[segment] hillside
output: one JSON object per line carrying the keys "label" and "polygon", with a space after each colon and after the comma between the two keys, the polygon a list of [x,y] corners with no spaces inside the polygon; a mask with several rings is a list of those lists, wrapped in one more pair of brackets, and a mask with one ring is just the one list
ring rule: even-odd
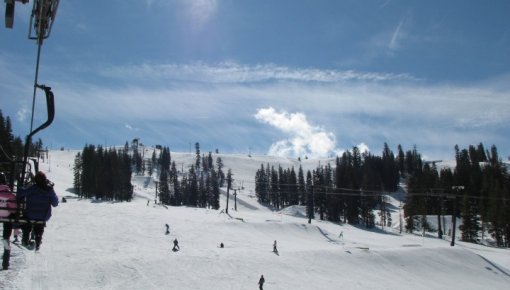
{"label": "hillside", "polygon": [[[238,196],[238,211],[230,210],[230,216],[215,210],[180,207],[162,207],[146,200],[153,200],[155,188],[145,177],[134,177],[136,199],[129,203],[114,203],[75,199],[70,191],[72,184],[72,165],[76,151],[51,151],[49,160],[40,166],[54,183],[58,195],[69,197],[67,202],[54,209],[54,214],[46,228],[41,249],[39,254],[13,246],[10,270],[0,272],[0,289],[257,289],[258,279],[262,273],[267,281],[263,289],[507,289],[510,285],[510,251],[459,242],[452,248],[447,240],[376,230],[371,231],[346,225],[339,225],[315,220],[308,224],[300,207],[289,208],[276,212],[258,204],[254,196],[254,176],[261,163],[299,167],[297,160],[264,156],[221,155],[226,168],[231,168],[238,187],[243,186]],[[184,168],[194,160],[194,154],[172,153],[172,160]],[[303,160],[303,169],[312,169],[318,165],[319,160]],[[171,252],[171,241],[177,237],[182,251]],[[271,252],[274,239],[278,241],[279,256]],[[167,222],[171,229],[170,235],[163,235]],[[218,248],[222,241],[226,248]],[[221,207],[226,205],[222,196]]]}

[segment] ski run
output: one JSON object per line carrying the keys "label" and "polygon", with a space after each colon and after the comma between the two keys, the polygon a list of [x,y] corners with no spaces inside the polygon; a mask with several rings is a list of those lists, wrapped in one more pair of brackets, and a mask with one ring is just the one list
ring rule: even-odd
{"label": "ski run", "polygon": [[[275,212],[259,204],[254,195],[254,175],[261,164],[270,164],[300,167],[297,160],[266,156],[221,155],[226,167],[232,169],[236,185],[245,187],[237,194],[237,212],[231,199],[229,213],[225,213],[226,196],[221,196],[221,210],[180,207],[167,207],[154,204],[155,185],[148,177],[133,176],[135,196],[134,201],[117,203],[78,199],[71,193],[73,181],[73,161],[77,151],[51,151],[48,158],[40,167],[54,183],[59,198],[66,197],[68,201],[53,209],[53,215],[46,227],[40,251],[35,253],[13,243],[10,270],[0,271],[0,289],[230,289],[234,290],[257,289],[260,276],[265,275],[264,289],[406,289],[510,289],[510,250],[459,242],[452,248],[448,239],[440,240],[432,233],[424,235],[399,233],[399,208],[397,202],[392,212],[394,224],[392,228],[368,230],[343,224],[336,224],[316,219],[309,224],[303,207],[291,207]],[[194,154],[172,153],[172,160],[184,167],[194,162]],[[302,160],[303,170],[316,168],[319,160]],[[172,252],[174,238],[179,241],[180,251]],[[278,243],[278,255],[272,252],[275,239]],[[169,225],[170,234],[166,234],[165,224]],[[329,160],[320,160],[323,165]]]}

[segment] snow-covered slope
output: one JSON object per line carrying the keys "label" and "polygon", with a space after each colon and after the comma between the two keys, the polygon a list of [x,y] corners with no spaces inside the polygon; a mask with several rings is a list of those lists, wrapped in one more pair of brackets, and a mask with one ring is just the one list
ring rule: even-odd
{"label": "snow-covered slope", "polygon": [[[257,157],[221,155],[226,168],[231,168],[237,180],[245,182],[238,198],[250,206],[239,206],[237,211],[229,210],[230,215],[214,210],[179,207],[164,207],[146,202],[153,197],[154,188],[141,177],[134,179],[137,198],[131,203],[111,203],[69,198],[67,203],[60,203],[46,228],[41,251],[37,253],[13,246],[10,270],[0,272],[0,289],[257,289],[259,276],[263,274],[266,280],[265,289],[508,289],[510,285],[510,251],[457,242],[454,248],[446,241],[412,235],[370,231],[346,225],[339,225],[315,220],[308,224],[300,207],[288,208],[279,212],[274,212],[260,205],[255,201],[250,183],[261,163],[273,163],[276,158],[261,156]],[[55,183],[59,196],[73,196],[67,190],[72,187],[72,164],[76,152],[56,151],[50,153],[50,159],[41,167]],[[191,155],[172,153],[172,158],[177,162],[194,161]],[[294,160],[276,159],[282,166],[293,165],[297,168],[299,163]],[[180,252],[171,252],[172,240],[179,239]],[[279,256],[272,252],[273,240],[278,240]],[[319,161],[307,160],[307,166],[314,168]],[[165,235],[165,223],[170,225],[171,235]],[[218,248],[222,241],[226,248]]]}

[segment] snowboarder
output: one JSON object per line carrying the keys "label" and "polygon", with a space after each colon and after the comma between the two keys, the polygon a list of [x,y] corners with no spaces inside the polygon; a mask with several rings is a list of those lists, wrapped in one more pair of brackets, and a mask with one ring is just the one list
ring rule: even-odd
{"label": "snowboarder", "polygon": [[261,276],[258,283],[259,285],[259,289],[262,290],[263,290],[263,285],[265,281],[264,277],[262,274]]}
{"label": "snowboarder", "polygon": [[178,244],[178,240],[176,238],[173,242],[174,245],[172,251],[175,251],[173,252],[180,250],[180,248]]}
{"label": "snowboarder", "polygon": [[[4,174],[0,172],[0,217],[6,218],[15,216],[16,210],[16,196],[12,193],[10,189],[6,184],[7,180]],[[8,221],[3,222],[3,232],[2,236],[3,240],[4,251],[2,259],[3,259],[2,266],[3,270],[7,270],[9,266],[10,252],[10,242],[9,240],[12,232],[13,224]]]}
{"label": "snowboarder", "polygon": [[277,242],[275,239],[273,246],[273,251],[274,253],[278,253],[277,246]]}
{"label": "snowboarder", "polygon": [[24,188],[18,191],[17,195],[18,199],[26,199],[26,207],[25,214],[28,220],[37,221],[41,223],[27,223],[22,226],[22,245],[29,246],[29,238],[32,230],[35,236],[35,248],[38,252],[41,243],[45,225],[51,216],[51,206],[55,207],[58,206],[59,200],[53,188],[53,184],[48,180],[43,172],[40,171],[36,173],[34,178],[35,184],[27,188]]}
{"label": "snowboarder", "polygon": [[166,228],[166,232],[165,233],[166,235],[170,234],[169,227],[169,225],[167,224],[165,224]]}

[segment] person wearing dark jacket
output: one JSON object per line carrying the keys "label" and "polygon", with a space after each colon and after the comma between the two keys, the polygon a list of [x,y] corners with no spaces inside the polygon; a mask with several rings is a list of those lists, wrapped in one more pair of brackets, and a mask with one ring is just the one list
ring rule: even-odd
{"label": "person wearing dark jacket", "polygon": [[173,242],[174,246],[172,250],[175,252],[176,251],[180,250],[180,247],[179,247],[177,238],[175,238],[175,240]]}
{"label": "person wearing dark jacket", "polygon": [[263,285],[265,281],[264,277],[262,274],[261,276],[258,283],[259,285],[259,289],[262,290],[263,290]]}
{"label": "person wearing dark jacket", "polygon": [[35,221],[38,223],[27,223],[22,226],[22,245],[27,246],[29,245],[29,237],[31,232],[33,231],[35,236],[35,247],[36,251],[39,250],[41,243],[45,225],[51,216],[51,207],[57,207],[59,202],[58,198],[53,188],[53,184],[49,182],[43,172],[37,172],[34,178],[35,184],[27,188],[19,190],[17,194],[18,199],[25,200],[26,207],[24,213],[27,220],[31,221]]}

